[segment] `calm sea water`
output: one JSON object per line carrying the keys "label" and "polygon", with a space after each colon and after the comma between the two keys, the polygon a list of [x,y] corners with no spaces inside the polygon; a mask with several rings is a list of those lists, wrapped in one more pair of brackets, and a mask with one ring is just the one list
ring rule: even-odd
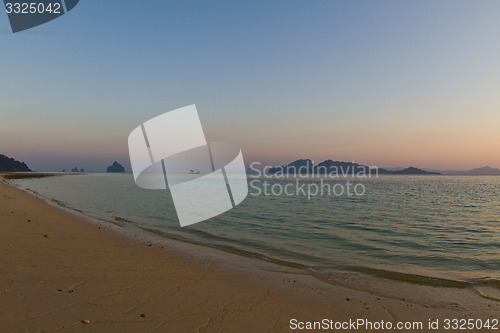
{"label": "calm sea water", "polygon": [[[185,228],[179,226],[171,199],[166,191],[143,190],[136,186],[131,174],[88,174],[84,175],[17,180],[10,181],[23,189],[28,189],[69,208],[77,209],[92,217],[140,228],[168,237],[175,237],[236,253],[305,269],[318,274],[334,274],[338,272],[361,272],[388,278],[407,280],[412,282],[454,286],[485,284],[500,289],[500,177],[477,176],[386,176],[358,181],[365,186],[366,194],[362,196],[316,196],[309,199],[304,196],[250,196],[236,208],[217,217]],[[291,179],[269,180],[271,184],[287,184]],[[319,182],[313,179],[305,182]]]}

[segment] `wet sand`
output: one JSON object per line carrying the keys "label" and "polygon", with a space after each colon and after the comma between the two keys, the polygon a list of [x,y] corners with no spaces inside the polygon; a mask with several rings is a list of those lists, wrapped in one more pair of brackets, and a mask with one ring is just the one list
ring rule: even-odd
{"label": "wet sand", "polygon": [[[500,311],[499,302],[482,298],[469,289],[427,287],[391,281],[381,282],[380,293],[363,291],[363,284],[371,284],[369,279],[356,283],[353,289],[320,281],[309,275],[202,247],[168,240],[157,244],[142,240],[125,237],[108,226],[92,223],[0,181],[0,332],[25,332],[90,329],[100,332],[290,332],[290,320],[294,318],[300,321],[319,321],[325,318],[341,322],[361,318],[376,322],[421,321],[424,329],[402,331],[437,332],[426,328],[429,319],[439,319],[442,328],[444,318],[479,318],[483,320],[497,318]],[[360,327],[357,332],[373,331]]]}

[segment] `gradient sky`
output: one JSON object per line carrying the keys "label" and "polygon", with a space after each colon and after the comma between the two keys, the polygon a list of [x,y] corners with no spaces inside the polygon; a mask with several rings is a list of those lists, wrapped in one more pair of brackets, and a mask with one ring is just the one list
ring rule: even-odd
{"label": "gradient sky", "polygon": [[27,162],[35,170],[48,171],[77,166],[90,171],[102,171],[115,160],[129,166],[127,136],[136,126],[157,115],[187,105],[196,103],[208,140],[230,141],[241,145],[247,164],[257,160],[265,164],[284,164],[299,158],[312,158],[316,163],[327,159],[342,160],[387,167],[414,166],[435,169],[469,169],[486,165],[500,168],[500,1],[121,1],[82,0],[71,12],[51,22],[28,31],[12,34],[5,11],[0,13],[1,56],[0,61],[0,152]]}

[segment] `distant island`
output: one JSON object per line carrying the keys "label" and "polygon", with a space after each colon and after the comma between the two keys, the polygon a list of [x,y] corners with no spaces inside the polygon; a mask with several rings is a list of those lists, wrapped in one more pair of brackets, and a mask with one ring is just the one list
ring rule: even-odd
{"label": "distant island", "polygon": [[[71,172],[74,173],[83,173],[85,172],[83,168],[79,169],[77,167],[73,167],[75,168],[71,169]],[[65,172],[64,168],[63,171],[64,172]]]}
{"label": "distant island", "polygon": [[484,166],[486,167],[472,169],[467,171],[451,170],[447,170],[441,171],[442,174],[449,175],[500,175],[500,169],[496,168],[492,168],[488,166]]}
{"label": "distant island", "polygon": [[[458,175],[481,176],[500,176],[500,169],[496,168],[492,168],[488,166],[483,166],[485,167],[476,168],[469,170],[435,170],[427,168],[421,170],[429,172],[442,174],[443,175]],[[404,168],[399,167],[395,168],[385,167],[385,169],[396,172],[401,173],[403,172]]]}
{"label": "distant island", "polygon": [[12,158],[6,156],[2,154],[0,154],[0,171],[3,172],[32,172],[32,170],[23,162],[18,161]]}
{"label": "distant island", "polygon": [[428,171],[421,169],[413,167],[408,167],[408,168],[401,170],[393,171],[393,174],[404,175],[438,175],[442,173],[436,172]]}
{"label": "distant island", "polygon": [[107,173],[124,173],[125,171],[124,167],[116,161],[114,161],[112,165],[107,168]]}
{"label": "distant island", "polygon": [[361,173],[374,175],[379,174],[406,175],[438,175],[441,173],[428,171],[414,167],[409,167],[405,169],[394,171],[381,168],[370,167],[352,162],[348,162],[328,160],[322,162],[316,165],[309,159],[299,159],[287,165],[272,167],[267,170],[267,174],[284,174],[288,175],[305,174],[330,175],[334,174],[343,175],[357,175]]}
{"label": "distant island", "polygon": [[[334,173],[341,175],[357,175],[360,173],[375,175],[458,175],[481,176],[500,176],[500,169],[486,166],[469,170],[434,170],[427,168],[424,169],[411,166],[406,168],[401,168],[389,167],[379,168],[372,166],[368,166],[352,162],[336,161],[329,159],[315,165],[311,159],[300,159],[286,165],[276,166],[268,168],[264,171],[268,174],[284,174],[288,175],[301,174],[307,174],[330,175]],[[0,153],[0,172],[33,172],[26,163],[14,159]],[[107,167],[107,173],[125,173],[125,168],[115,160],[111,166]],[[82,168],[75,167],[71,169],[71,173],[83,173],[86,171]],[[257,173],[256,169],[248,168],[246,173],[251,174]],[[61,170],[66,173],[66,168]]]}

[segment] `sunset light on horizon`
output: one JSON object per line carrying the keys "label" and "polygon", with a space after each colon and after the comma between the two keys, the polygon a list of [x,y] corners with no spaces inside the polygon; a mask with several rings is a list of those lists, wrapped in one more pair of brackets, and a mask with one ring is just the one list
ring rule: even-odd
{"label": "sunset light on horizon", "polygon": [[[356,162],[383,167],[417,167],[442,170],[464,170],[486,166],[500,168],[500,78],[499,3],[494,1],[473,2],[368,2],[290,1],[205,4],[177,2],[109,2],[86,2],[64,17],[34,29],[13,35],[3,34],[2,77],[5,83],[0,95],[1,101],[0,146],[3,153],[26,162],[37,171],[55,171],[77,165],[91,171],[101,171],[115,159],[129,168],[126,136],[140,121],[186,105],[197,104],[208,139],[234,142],[241,146],[248,160],[277,165],[308,157],[318,163],[327,159]],[[8,31],[7,16],[0,20],[0,30]]]}

